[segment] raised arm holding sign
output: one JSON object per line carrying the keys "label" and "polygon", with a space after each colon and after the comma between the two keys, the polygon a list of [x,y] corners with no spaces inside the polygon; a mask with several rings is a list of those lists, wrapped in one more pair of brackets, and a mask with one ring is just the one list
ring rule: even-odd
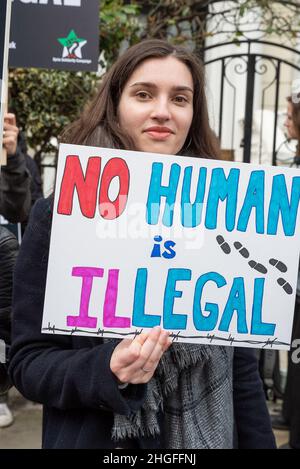
{"label": "raised arm holding sign", "polygon": [[17,126],[15,114],[7,113],[7,90],[8,68],[8,58],[9,38],[11,11],[11,0],[1,0],[0,5],[0,215],[2,215],[10,221],[16,223],[27,219],[31,207],[30,184],[30,179],[29,174],[26,168],[24,156],[18,148],[18,138],[19,130]]}
{"label": "raised arm holding sign", "polygon": [[[239,447],[274,448],[274,442],[254,354],[251,348],[235,351],[232,344],[287,347],[290,336],[291,308],[295,286],[295,237],[298,232],[298,181],[292,172],[281,176],[278,171],[224,164],[216,159],[219,155],[218,142],[209,126],[202,65],[190,52],[162,41],[143,41],[129,49],[108,72],[94,100],[78,121],[66,130],[60,153],[55,197],[37,204],[24,238],[15,277],[14,334],[10,370],[15,386],[29,398],[43,403],[47,410],[47,421],[44,427],[43,443],[46,448],[234,448],[234,419],[237,423]],[[287,237],[291,251],[283,258],[279,250]],[[276,304],[280,299],[287,322],[286,327]]]}
{"label": "raised arm holding sign", "polygon": [[29,215],[31,207],[30,176],[26,166],[25,157],[18,145],[18,138],[19,130],[16,124],[16,120],[15,115],[11,113],[6,113],[4,118],[3,145],[7,154],[7,164],[2,167],[2,171],[0,175],[0,215],[4,216],[9,222],[16,223],[25,221]]}

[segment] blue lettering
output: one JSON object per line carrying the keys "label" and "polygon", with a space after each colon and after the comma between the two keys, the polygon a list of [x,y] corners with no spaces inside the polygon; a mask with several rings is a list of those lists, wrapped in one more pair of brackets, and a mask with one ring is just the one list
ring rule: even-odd
{"label": "blue lettering", "polygon": [[212,171],[212,174],[207,204],[205,225],[207,229],[216,229],[217,223],[219,200],[224,201],[226,198],[226,227],[228,231],[232,231],[234,229],[235,225],[237,202],[238,187],[240,171],[239,169],[231,169],[228,178],[226,178],[223,168],[217,168]]}
{"label": "blue lettering", "polygon": [[253,302],[252,315],[251,334],[258,335],[266,335],[273,336],[275,332],[276,324],[269,323],[269,324],[262,322],[262,305],[263,301],[265,278],[256,278],[254,285],[254,297]]}
{"label": "blue lettering", "polygon": [[166,226],[170,227],[173,223],[174,208],[181,168],[179,164],[172,164],[169,181],[169,186],[162,186],[162,181],[163,163],[153,163],[147,203],[147,211],[146,218],[148,224],[154,225],[158,223],[160,212],[161,197],[166,197],[166,202],[162,222]]}
{"label": "blue lettering", "polygon": [[210,281],[215,282],[218,288],[220,288],[226,285],[226,281],[223,276],[215,272],[210,272],[200,276],[196,284],[194,297],[193,312],[193,319],[196,330],[207,331],[211,331],[216,327],[218,319],[219,311],[218,305],[214,303],[206,303],[204,312],[209,312],[209,316],[204,316],[201,309],[201,300],[203,289],[206,283]]}
{"label": "blue lettering", "polygon": [[242,277],[234,278],[233,284],[223,313],[222,319],[219,326],[220,331],[228,332],[233,316],[235,310],[237,313],[237,329],[238,333],[244,334],[248,333],[246,318],[246,304],[244,283],[244,279]]}
{"label": "blue lettering", "polygon": [[193,167],[187,167],[184,172],[183,186],[182,190],[181,203],[181,219],[183,227],[196,227],[201,223],[202,215],[203,203],[205,191],[207,172],[207,168],[200,168],[199,173],[197,188],[196,198],[194,203],[192,205],[190,200],[191,182]]}
{"label": "blue lettering", "polygon": [[176,246],[176,243],[170,240],[164,243],[165,250],[163,254],[161,255],[166,259],[171,259],[175,257],[176,255],[176,253],[173,248]]}
{"label": "blue lettering", "polygon": [[134,301],[133,310],[132,325],[136,327],[140,327],[151,328],[160,325],[161,321],[161,317],[157,315],[149,315],[145,314],[145,308],[146,292],[147,284],[148,272],[146,268],[141,268],[137,270],[137,272],[134,295]]}
{"label": "blue lettering", "polygon": [[155,236],[154,239],[156,242],[153,247],[151,255],[152,258],[157,257],[161,258],[161,248],[159,243],[162,241],[162,237],[160,236]]}
{"label": "blue lettering", "polygon": [[165,291],[164,300],[163,321],[163,325],[164,329],[186,329],[187,321],[187,314],[174,314],[173,311],[175,298],[182,298],[182,291],[176,289],[176,282],[184,280],[189,282],[191,279],[191,270],[187,269],[169,269],[168,274]]}
{"label": "blue lettering", "polygon": [[265,171],[253,171],[251,174],[244,202],[239,217],[237,228],[238,231],[245,232],[248,226],[250,216],[253,208],[255,208],[256,212],[256,232],[262,234],[264,233],[264,208],[265,186]]}
{"label": "blue lettering", "polygon": [[271,199],[270,201],[268,217],[268,224],[267,233],[271,235],[276,235],[278,227],[279,214],[281,214],[284,232],[286,236],[293,236],[295,232],[295,228],[298,210],[300,193],[300,177],[294,177],[292,184],[291,202],[289,203],[285,178],[283,174],[274,177],[273,179]]}

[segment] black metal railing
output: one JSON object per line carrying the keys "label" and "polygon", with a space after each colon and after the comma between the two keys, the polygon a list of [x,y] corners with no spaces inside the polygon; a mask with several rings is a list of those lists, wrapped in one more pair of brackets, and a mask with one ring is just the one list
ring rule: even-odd
{"label": "black metal railing", "polygon": [[[283,86],[282,77],[282,70],[284,65],[287,70],[297,70],[300,74],[300,51],[274,42],[253,40],[244,40],[237,43],[231,42],[226,42],[206,47],[204,53],[204,62],[206,67],[212,64],[220,63],[220,73],[219,114],[217,118],[218,124],[218,135],[222,143],[223,132],[224,116],[226,116],[226,123],[228,123],[228,116],[231,116],[232,125],[231,146],[234,147],[234,138],[237,124],[235,119],[236,113],[237,100],[236,95],[237,87],[228,76],[227,69],[233,61],[237,61],[233,71],[240,75],[245,74],[244,118],[243,153],[243,162],[251,162],[253,127],[253,117],[255,98],[257,97],[256,82],[257,77],[269,73],[271,65],[273,67],[274,75],[266,86],[261,88],[260,108],[262,112],[265,108],[266,93],[272,89],[274,97],[272,101],[274,114],[272,150],[271,160],[273,165],[277,165],[277,140],[278,116],[281,90]],[[228,110],[224,104],[225,89],[225,85],[230,86],[233,93],[233,98],[231,102],[231,109]],[[262,114],[260,126],[259,161],[261,161],[262,145],[263,113]],[[236,45],[236,52],[232,53],[227,49]],[[214,52],[214,58],[207,58],[208,53]],[[289,60],[285,57],[287,53],[291,55],[293,59]],[[268,53],[268,48],[272,48],[272,53]],[[256,50],[262,48],[263,45],[264,50]]]}

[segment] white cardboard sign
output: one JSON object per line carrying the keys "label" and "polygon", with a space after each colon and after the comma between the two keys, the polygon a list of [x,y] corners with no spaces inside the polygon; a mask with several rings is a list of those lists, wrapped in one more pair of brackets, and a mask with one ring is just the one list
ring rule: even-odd
{"label": "white cardboard sign", "polygon": [[276,167],[266,167],[232,162],[68,145],[61,145],[59,158],[42,332],[49,333],[83,335],[99,337],[133,337],[142,331],[158,325],[170,331],[174,340],[195,343],[264,348],[288,349],[290,345],[297,279],[300,237],[298,212],[300,192],[299,170]]}

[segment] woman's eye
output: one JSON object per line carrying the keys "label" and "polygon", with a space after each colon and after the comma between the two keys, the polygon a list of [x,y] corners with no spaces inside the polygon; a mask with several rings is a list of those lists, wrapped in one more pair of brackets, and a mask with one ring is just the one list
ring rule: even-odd
{"label": "woman's eye", "polygon": [[174,99],[176,103],[183,104],[187,102],[188,102],[187,98],[183,96],[176,96]]}
{"label": "woman's eye", "polygon": [[139,92],[136,94],[138,98],[142,99],[143,100],[150,98],[150,97],[149,93],[141,91],[142,92]]}

